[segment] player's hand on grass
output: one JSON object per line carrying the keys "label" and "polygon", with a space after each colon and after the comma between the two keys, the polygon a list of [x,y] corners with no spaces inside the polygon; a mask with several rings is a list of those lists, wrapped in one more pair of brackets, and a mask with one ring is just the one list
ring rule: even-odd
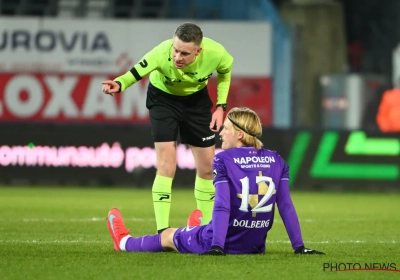
{"label": "player's hand on grass", "polygon": [[222,108],[223,107],[218,107],[214,113],[213,113],[211,122],[210,123],[210,127],[211,131],[215,132],[219,132],[221,127],[223,123],[224,112]]}
{"label": "player's hand on grass", "polygon": [[225,256],[225,254],[223,250],[223,249],[218,246],[212,246],[210,250],[205,253],[204,253],[200,255],[204,255],[221,256]]}
{"label": "player's hand on grass", "polygon": [[119,93],[120,91],[120,85],[116,82],[111,80],[107,80],[102,82],[102,91],[106,94],[110,94],[108,95],[114,96],[115,93]]}
{"label": "player's hand on grass", "polygon": [[311,249],[306,248],[303,246],[301,247],[297,249],[296,249],[294,253],[297,254],[305,254],[309,255],[310,254],[314,254],[325,255],[325,253],[323,252],[318,251]]}

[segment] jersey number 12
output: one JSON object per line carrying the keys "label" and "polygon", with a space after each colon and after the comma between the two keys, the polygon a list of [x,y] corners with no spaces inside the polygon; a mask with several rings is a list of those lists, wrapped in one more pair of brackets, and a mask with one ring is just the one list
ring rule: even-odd
{"label": "jersey number 12", "polygon": [[[256,184],[264,183],[268,183],[268,190],[256,206],[255,206],[250,210],[254,213],[252,214],[259,213],[271,212],[274,204],[268,204],[270,205],[263,206],[271,197],[274,193],[275,189],[275,185],[271,177],[263,176],[256,176]],[[246,177],[240,179],[242,186],[242,190],[241,199],[242,199],[240,208],[238,209],[244,212],[249,212],[248,208],[249,202],[250,193],[249,192],[250,188],[249,183],[249,179],[246,175]],[[257,200],[258,202],[258,194],[256,194]]]}

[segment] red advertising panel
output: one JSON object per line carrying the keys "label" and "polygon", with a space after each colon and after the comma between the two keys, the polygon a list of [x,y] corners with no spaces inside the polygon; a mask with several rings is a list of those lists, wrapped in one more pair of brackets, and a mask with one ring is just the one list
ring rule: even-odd
{"label": "red advertising panel", "polygon": [[[103,80],[114,78],[114,76],[96,74],[92,75],[84,74],[50,74],[16,73],[0,73],[0,120],[5,121],[62,122],[86,122],[90,123],[103,122],[117,122],[148,123],[148,111],[145,105],[148,80],[143,80],[123,93],[112,97],[101,92],[101,84]],[[228,98],[229,109],[236,106],[246,106],[255,110],[260,116],[263,125],[270,125],[272,116],[271,83],[270,78],[247,78],[233,77]],[[211,78],[208,86],[211,98],[215,103],[217,94],[217,79]]]}

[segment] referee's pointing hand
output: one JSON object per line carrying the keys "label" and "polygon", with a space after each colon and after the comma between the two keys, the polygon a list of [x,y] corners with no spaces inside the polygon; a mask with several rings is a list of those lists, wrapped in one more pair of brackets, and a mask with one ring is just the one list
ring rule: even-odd
{"label": "referee's pointing hand", "polygon": [[102,91],[106,94],[110,94],[108,95],[114,96],[114,94],[119,92],[120,91],[120,87],[119,84],[111,80],[107,80],[102,82]]}

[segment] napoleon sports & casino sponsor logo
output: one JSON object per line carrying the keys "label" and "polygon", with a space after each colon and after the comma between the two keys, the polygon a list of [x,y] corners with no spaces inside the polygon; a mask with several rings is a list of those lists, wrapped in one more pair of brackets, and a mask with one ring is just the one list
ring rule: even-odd
{"label": "napoleon sports & casino sponsor logo", "polygon": [[270,164],[268,163],[275,163],[275,158],[272,156],[258,157],[254,156],[252,157],[247,157],[233,158],[235,164],[240,164],[241,169],[242,168],[270,168]]}
{"label": "napoleon sports & casino sponsor logo", "polygon": [[88,121],[92,122],[101,121],[123,121],[148,122],[148,111],[145,105],[146,99],[146,93],[147,79],[140,80],[139,85],[136,85],[123,94],[113,97],[104,94],[101,90],[101,82],[110,78],[109,76],[97,75],[57,75],[35,74],[0,74],[0,78],[3,82],[0,85],[0,119],[5,120],[70,121]]}

